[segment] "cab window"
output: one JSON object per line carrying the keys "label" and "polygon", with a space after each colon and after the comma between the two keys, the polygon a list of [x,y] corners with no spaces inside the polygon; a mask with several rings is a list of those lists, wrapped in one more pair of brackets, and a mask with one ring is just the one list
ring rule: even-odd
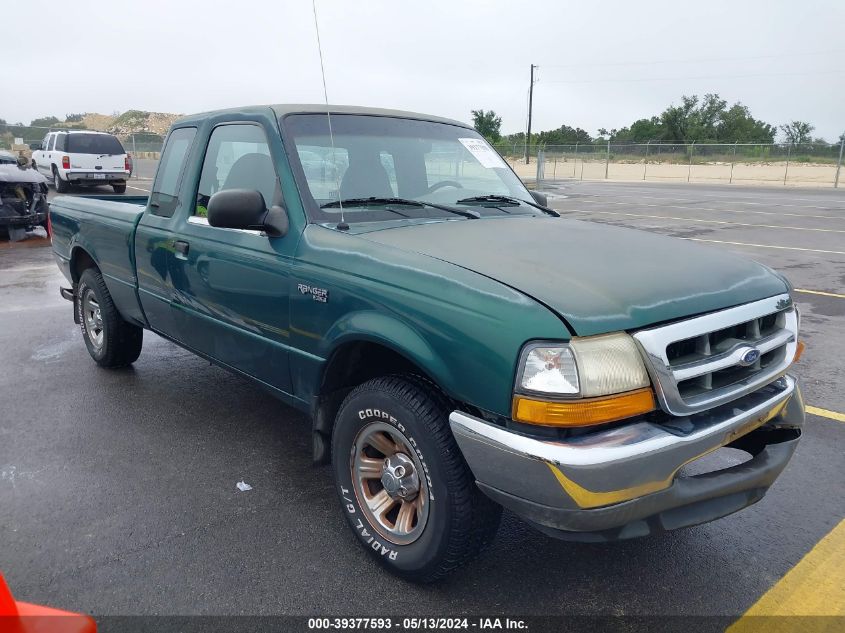
{"label": "cab window", "polygon": [[153,214],[165,217],[171,217],[178,203],[177,197],[182,174],[188,154],[196,132],[196,128],[188,127],[173,130],[168,137],[163,151],[150,198],[150,209]]}
{"label": "cab window", "polygon": [[280,190],[267,139],[262,128],[253,124],[226,124],[215,128],[210,136],[201,172],[195,207],[195,215],[206,218],[208,202],[213,194],[228,189],[247,189],[261,192],[268,207],[275,203],[280,197]]}

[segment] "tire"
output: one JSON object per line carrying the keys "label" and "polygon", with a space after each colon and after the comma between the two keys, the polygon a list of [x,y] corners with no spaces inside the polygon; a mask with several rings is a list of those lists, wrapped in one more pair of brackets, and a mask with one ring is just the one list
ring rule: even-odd
{"label": "tire", "polygon": [[140,356],[143,340],[143,329],[127,322],[122,318],[115,307],[101,274],[96,268],[88,268],[83,273],[78,284],[75,305],[84,340],[89,353],[97,364],[106,368],[117,368],[131,364]]}
{"label": "tire", "polygon": [[58,194],[59,193],[65,193],[69,191],[70,187],[68,182],[63,180],[60,176],[57,169],[53,166],[53,184]]}
{"label": "tire", "polygon": [[[433,384],[417,376],[388,376],[374,379],[355,388],[344,400],[336,417],[332,440],[332,464],[337,489],[348,524],[363,547],[392,573],[411,581],[426,583],[441,579],[476,556],[494,539],[502,509],[481,493],[455,441],[448,424],[449,403]],[[386,482],[376,474],[386,466],[391,472]],[[388,486],[394,494],[409,496],[397,498],[388,493]],[[361,481],[356,473],[371,475]],[[415,473],[418,492],[413,495]],[[372,511],[381,502],[380,511]],[[413,508],[406,512],[406,503]]]}
{"label": "tire", "polygon": [[124,194],[126,190],[127,186],[125,183],[123,184],[113,184],[112,187],[114,191],[115,194]]}

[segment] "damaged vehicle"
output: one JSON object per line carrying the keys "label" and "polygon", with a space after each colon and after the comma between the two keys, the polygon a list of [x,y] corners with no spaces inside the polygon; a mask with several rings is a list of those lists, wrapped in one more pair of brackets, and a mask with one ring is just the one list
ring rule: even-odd
{"label": "damaged vehicle", "polygon": [[[16,241],[26,238],[26,231],[40,225],[47,228],[48,205],[47,200],[47,179],[30,167],[28,159],[4,152],[0,156],[0,231],[7,233],[11,240]],[[13,162],[8,161],[9,156],[13,158]]]}
{"label": "damaged vehicle", "polygon": [[[539,192],[530,192],[492,146],[468,124],[423,114],[346,106],[281,105],[204,113],[179,120],[168,134],[149,196],[58,196],[51,202],[52,250],[69,287],[62,288],[91,359],[104,369],[127,366],[138,360],[147,329],[257,384],[310,417],[314,461],[332,465],[338,506],[361,547],[393,573],[413,581],[432,582],[454,571],[492,542],[504,507],[553,538],[597,543],[645,536],[716,520],[759,502],[788,464],[802,435],[804,406],[793,366],[803,350],[791,283],[768,267],[712,247],[646,232],[562,217]],[[720,469],[698,460],[727,446],[747,459]],[[220,376],[208,397],[227,404],[229,382]],[[306,485],[320,476],[304,469],[297,481],[276,480],[276,486]],[[91,379],[79,387],[80,398],[102,387]],[[163,373],[159,379],[176,391],[189,387]],[[299,436],[279,453],[302,450]],[[205,422],[184,412],[190,425]],[[131,372],[120,379],[131,390]]]}
{"label": "damaged vehicle", "polygon": [[16,155],[8,151],[4,150],[0,150],[0,165],[7,164],[17,164],[18,160]]}

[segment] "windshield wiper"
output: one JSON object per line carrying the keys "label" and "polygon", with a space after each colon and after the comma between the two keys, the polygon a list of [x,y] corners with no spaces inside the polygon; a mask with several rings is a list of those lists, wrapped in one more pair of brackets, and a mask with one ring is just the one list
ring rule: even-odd
{"label": "windshield wiper", "polygon": [[471,219],[479,219],[481,215],[476,212],[465,210],[429,202],[395,197],[362,197],[360,198],[352,198],[337,200],[322,204],[320,208],[327,208],[345,206],[354,207],[374,205],[384,205],[399,204],[418,207],[428,207],[440,210]]}
{"label": "windshield wiper", "polygon": [[107,154],[102,154],[97,157],[98,159],[103,157],[106,156],[113,156],[117,154],[113,153],[105,153]]}
{"label": "windshield wiper", "polygon": [[558,212],[537,203],[509,196],[499,195],[484,195],[480,196],[475,196],[457,200],[455,204],[463,204],[468,205],[490,203],[494,203],[498,205],[518,206],[522,204],[526,204],[540,210],[548,215],[556,217],[561,217]]}

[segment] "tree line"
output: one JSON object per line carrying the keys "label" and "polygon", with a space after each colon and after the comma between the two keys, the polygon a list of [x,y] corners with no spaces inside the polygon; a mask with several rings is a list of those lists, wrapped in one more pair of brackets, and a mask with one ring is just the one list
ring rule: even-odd
{"label": "tree line", "polygon": [[[543,131],[531,134],[530,145],[555,145],[588,144],[597,142],[636,143],[659,142],[686,144],[693,143],[774,143],[779,131],[787,143],[794,145],[806,143],[826,144],[824,139],[811,137],[815,127],[807,122],[797,120],[776,126],[753,117],[748,107],[739,102],[730,105],[717,94],[705,94],[703,99],[696,95],[683,96],[679,105],[670,105],[659,115],[636,120],[628,126],[618,129],[599,128],[595,137],[582,128],[563,125],[556,129]],[[471,111],[475,129],[493,143],[499,145],[513,144],[522,145],[526,140],[524,132],[501,135],[501,118],[492,110],[486,111],[482,109]]]}

